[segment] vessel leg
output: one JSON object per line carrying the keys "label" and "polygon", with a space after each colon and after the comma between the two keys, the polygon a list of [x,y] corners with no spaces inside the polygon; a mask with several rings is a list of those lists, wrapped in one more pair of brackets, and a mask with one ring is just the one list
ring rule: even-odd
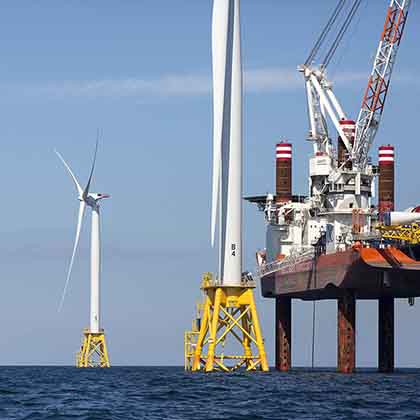
{"label": "vessel leg", "polygon": [[291,350],[292,346],[291,339],[291,326],[292,322],[291,309],[291,298],[287,297],[276,297],[276,309],[275,313],[276,321],[276,369],[285,372],[291,368]]}
{"label": "vessel leg", "polygon": [[337,336],[338,340],[337,357],[337,367],[339,372],[344,373],[352,373],[355,369],[355,342],[356,300],[353,294],[350,294],[345,296],[338,298],[338,308],[337,312],[338,318],[338,332]]}
{"label": "vessel leg", "polygon": [[394,298],[390,297],[383,297],[379,299],[378,308],[379,313],[378,316],[378,367],[380,372],[392,372],[394,369]]}

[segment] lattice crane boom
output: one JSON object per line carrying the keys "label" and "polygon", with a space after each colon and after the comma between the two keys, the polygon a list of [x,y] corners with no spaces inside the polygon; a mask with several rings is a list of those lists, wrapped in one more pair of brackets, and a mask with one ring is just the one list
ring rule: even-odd
{"label": "lattice crane boom", "polygon": [[399,46],[402,38],[411,0],[391,0],[388,9],[383,31],[381,37],[371,73],[363,100],[362,105],[356,125],[355,144],[352,151],[352,161],[357,167],[361,169],[365,168],[368,160],[368,154],[379,126],[380,120],[382,115],[394,65]]}

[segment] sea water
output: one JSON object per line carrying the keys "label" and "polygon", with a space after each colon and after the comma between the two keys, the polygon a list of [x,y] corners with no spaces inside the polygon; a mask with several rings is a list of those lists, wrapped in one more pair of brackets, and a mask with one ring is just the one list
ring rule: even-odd
{"label": "sea water", "polygon": [[237,373],[231,374],[215,373],[209,374],[184,372],[181,367],[113,367],[109,369],[78,369],[71,367],[0,367],[0,419],[95,419],[99,420],[160,419],[218,419],[222,420],[297,419],[420,419],[420,370],[400,370],[393,374],[380,374],[373,371],[359,371],[352,375],[337,374],[333,369],[317,370],[296,369],[289,373],[281,373],[274,371],[267,373]]}

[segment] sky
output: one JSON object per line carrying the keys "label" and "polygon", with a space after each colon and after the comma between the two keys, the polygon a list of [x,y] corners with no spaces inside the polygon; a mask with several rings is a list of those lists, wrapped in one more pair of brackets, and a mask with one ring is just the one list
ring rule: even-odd
{"label": "sky", "polygon": [[[53,150],[59,150],[84,185],[89,172],[97,129],[103,130],[92,190],[113,195],[102,204],[102,325],[105,329],[112,365],[183,365],[183,332],[190,327],[196,301],[200,298],[199,283],[203,272],[216,270],[216,256],[210,245],[210,209],[212,118],[211,75],[211,0],[66,1],[18,2],[5,0],[1,4],[0,23],[0,173],[2,192],[0,250],[0,294],[1,338],[0,365],[73,365],[89,315],[89,217],[85,218],[80,247],[62,312],[57,311],[74,240],[78,205],[75,188]],[[305,139],[308,128],[303,80],[295,68],[304,61],[336,4],[336,0],[288,2],[276,0],[241,0],[243,65],[245,73],[244,123],[244,195],[274,191],[274,145],[282,137],[294,143],[293,192],[307,193],[307,159],[312,149]],[[420,148],[418,129],[420,106],[419,5],[413,2],[381,125],[372,152],[374,159],[379,144],[392,143],[397,148],[397,208],[420,204],[420,190],[416,170]],[[359,14],[329,68],[337,96],[350,117],[356,118],[383,24],[387,0],[364,1]],[[417,327],[420,317],[420,302],[411,308],[402,300],[396,304],[396,365],[420,367],[420,332]],[[319,366],[336,366],[336,301],[327,301],[317,304],[315,363]],[[375,301],[357,302],[357,365],[377,366],[377,305]],[[310,365],[312,303],[293,302],[293,365]],[[265,227],[262,215],[251,204],[244,204],[244,269],[255,270],[255,251],[264,247]],[[270,363],[274,360],[274,301],[261,297],[259,288],[255,293]]]}

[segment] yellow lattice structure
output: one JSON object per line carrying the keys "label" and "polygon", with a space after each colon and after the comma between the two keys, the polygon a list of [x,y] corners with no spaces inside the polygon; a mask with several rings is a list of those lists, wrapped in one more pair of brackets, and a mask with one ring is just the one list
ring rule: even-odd
{"label": "yellow lattice structure", "polygon": [[381,225],[377,227],[381,234],[382,238],[392,240],[400,241],[404,241],[410,244],[415,245],[420,243],[420,225],[416,223],[413,223],[408,225],[392,226],[387,226]]}
{"label": "yellow lattice structure", "polygon": [[100,367],[105,368],[110,366],[109,358],[106,345],[105,338],[104,330],[102,330],[98,333],[92,333],[89,329],[85,329],[84,332],[83,342],[80,350],[77,354],[76,359],[76,367],[81,368]]}
{"label": "yellow lattice structure", "polygon": [[201,325],[201,319],[203,311],[203,304],[199,302],[196,305],[196,315],[192,322],[192,330],[184,332],[184,367],[186,371],[192,370],[193,361],[198,338]]}
{"label": "yellow lattice structure", "polygon": [[[252,281],[246,281],[242,287],[224,287],[217,284],[213,280],[211,274],[205,273],[201,287],[205,295],[205,301],[201,308],[201,312],[197,317],[199,321],[195,330],[187,332],[185,338],[185,369],[195,371],[203,370],[207,372],[216,371],[223,371],[228,372],[243,368],[249,371],[256,370],[268,371],[268,365],[253,292],[255,285]],[[231,352],[225,352],[228,347]]]}

